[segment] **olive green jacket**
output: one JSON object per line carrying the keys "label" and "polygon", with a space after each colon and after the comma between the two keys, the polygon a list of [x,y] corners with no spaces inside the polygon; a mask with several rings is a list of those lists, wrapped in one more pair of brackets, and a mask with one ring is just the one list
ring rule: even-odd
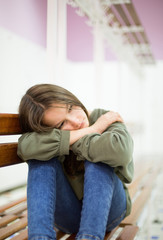
{"label": "olive green jacket", "polygon": [[[129,183],[132,181],[134,172],[133,157],[132,158],[133,150],[133,141],[124,124],[119,122],[115,122],[108,127],[102,134],[95,133],[86,135],[80,139],[72,145],[72,150],[77,156],[77,160],[80,161],[87,159],[87,160],[95,163],[98,162],[102,162],[114,168],[114,170],[117,175],[123,183],[126,192],[127,202],[127,209],[126,216],[130,214],[131,208],[131,200],[125,183]],[[23,134],[19,139],[18,144],[18,155],[24,160],[35,159],[39,160],[46,161],[54,157],[59,157],[59,159],[62,163],[64,160],[64,156],[69,154],[69,149],[70,131],[65,131],[54,129],[47,133],[35,133],[35,132]],[[82,199],[83,195],[83,186],[84,178],[83,174],[79,175],[74,178],[71,178],[65,173],[74,191],[79,199]],[[95,109],[90,116],[90,126],[103,114],[108,111],[100,109]]]}

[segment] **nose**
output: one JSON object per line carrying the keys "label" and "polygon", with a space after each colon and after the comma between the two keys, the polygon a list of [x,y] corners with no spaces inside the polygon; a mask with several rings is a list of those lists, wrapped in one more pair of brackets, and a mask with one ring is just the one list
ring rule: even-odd
{"label": "nose", "polygon": [[73,127],[76,129],[78,129],[80,125],[80,123],[78,119],[71,119],[70,123],[72,126]]}
{"label": "nose", "polygon": [[67,120],[69,121],[66,121],[70,124],[69,125],[73,131],[74,130],[79,129],[80,125],[80,123],[79,119],[75,118],[77,117],[72,117],[72,116],[68,119]]}

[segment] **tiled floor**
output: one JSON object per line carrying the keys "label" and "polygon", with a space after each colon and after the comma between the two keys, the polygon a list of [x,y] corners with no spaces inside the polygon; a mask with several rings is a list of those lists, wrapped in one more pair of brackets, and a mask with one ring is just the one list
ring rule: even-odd
{"label": "tiled floor", "polygon": [[[139,227],[140,225],[140,230],[135,239],[136,240],[155,240],[153,239],[163,240],[163,170],[162,168],[155,182],[155,185],[153,191],[149,200],[138,222]],[[0,196],[0,206],[12,200],[16,199],[25,195],[26,191],[26,186],[23,187],[15,190],[11,192],[7,192],[1,195]]]}

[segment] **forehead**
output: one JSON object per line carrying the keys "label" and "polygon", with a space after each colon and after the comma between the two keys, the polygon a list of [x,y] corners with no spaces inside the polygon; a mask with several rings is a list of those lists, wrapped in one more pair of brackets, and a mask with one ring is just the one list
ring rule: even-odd
{"label": "forehead", "polygon": [[64,118],[66,113],[67,113],[67,105],[65,104],[61,104],[57,103],[59,104],[55,103],[57,104],[52,104],[52,106],[45,111],[44,114],[44,119],[43,117],[44,122],[49,123],[52,121],[53,121],[53,124],[56,124]]}

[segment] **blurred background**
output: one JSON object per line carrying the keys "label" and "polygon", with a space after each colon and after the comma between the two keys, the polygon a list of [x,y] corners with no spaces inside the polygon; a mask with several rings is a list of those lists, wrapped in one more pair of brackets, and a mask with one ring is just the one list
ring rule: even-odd
{"label": "blurred background", "polygon": [[[163,0],[157,0],[93,0],[47,0],[0,0],[0,113],[17,113],[20,100],[27,89],[33,85],[40,83],[53,83],[66,88],[74,93],[84,104],[90,110],[98,107],[118,111],[123,117],[134,140],[134,160],[143,159],[144,155],[153,158],[161,157],[163,153],[162,137],[163,133],[163,112],[162,108],[163,98],[163,15]],[[20,166],[14,166],[0,169],[0,192],[25,184],[27,176],[27,168],[26,163]],[[0,142],[6,141],[5,137],[1,137]],[[16,140],[19,136],[15,136],[12,141]]]}

